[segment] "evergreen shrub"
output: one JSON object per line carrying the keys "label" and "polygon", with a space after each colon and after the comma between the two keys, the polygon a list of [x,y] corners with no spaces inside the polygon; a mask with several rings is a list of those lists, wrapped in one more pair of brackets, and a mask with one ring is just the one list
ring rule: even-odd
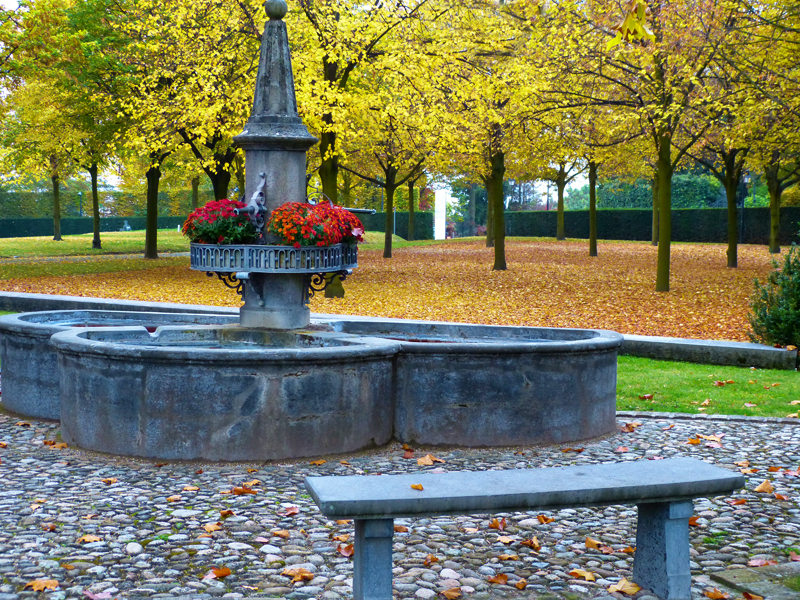
{"label": "evergreen shrub", "polygon": [[793,244],[785,257],[782,269],[777,261],[772,260],[774,268],[763,285],[755,279],[755,292],[750,302],[751,311],[749,321],[753,331],[750,335],[751,341],[783,346],[791,345],[800,346],[800,247]]}

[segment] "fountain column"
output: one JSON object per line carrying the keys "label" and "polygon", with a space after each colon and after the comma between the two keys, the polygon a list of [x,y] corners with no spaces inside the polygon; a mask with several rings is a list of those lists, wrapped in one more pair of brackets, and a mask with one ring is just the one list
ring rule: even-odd
{"label": "fountain column", "polygon": [[[285,0],[268,0],[265,4],[268,20],[263,34],[252,111],[243,132],[234,138],[234,142],[245,151],[245,202],[257,197],[264,208],[263,216],[266,223],[272,210],[287,202],[304,202],[306,197],[306,152],[319,140],[310,134],[298,114],[286,25],[282,20],[288,10]],[[244,304],[240,310],[240,326],[280,329],[293,329],[305,327],[310,322],[310,311],[306,304],[306,280],[303,274],[282,274],[252,273],[244,283]],[[271,245],[277,241],[269,234],[265,234],[258,243]]]}

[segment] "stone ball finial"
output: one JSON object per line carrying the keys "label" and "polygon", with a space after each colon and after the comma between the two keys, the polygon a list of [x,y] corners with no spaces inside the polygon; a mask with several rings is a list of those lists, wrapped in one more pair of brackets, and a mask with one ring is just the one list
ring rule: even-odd
{"label": "stone ball finial", "polygon": [[287,14],[288,8],[287,3],[283,0],[267,0],[265,3],[265,8],[267,16],[272,20],[281,20]]}

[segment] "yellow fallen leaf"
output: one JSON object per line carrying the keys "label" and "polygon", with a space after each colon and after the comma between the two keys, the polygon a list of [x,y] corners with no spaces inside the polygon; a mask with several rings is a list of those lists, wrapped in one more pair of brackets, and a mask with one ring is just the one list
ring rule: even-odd
{"label": "yellow fallen leaf", "polygon": [[77,543],[89,543],[94,542],[101,541],[101,538],[97,536],[89,534],[86,534],[77,539]]}
{"label": "yellow fallen leaf", "polygon": [[500,561],[509,561],[507,560],[517,561],[519,560],[519,556],[514,554],[502,554],[498,557]]}
{"label": "yellow fallen leaf", "polygon": [[460,597],[461,597],[462,593],[460,588],[456,587],[440,592],[447,600],[455,600]]}
{"label": "yellow fallen leaf", "polygon": [[754,491],[760,493],[771,493],[774,491],[774,487],[772,485],[768,480],[764,480],[760,485],[756,487]]}
{"label": "yellow fallen leaf", "polygon": [[495,576],[491,576],[487,578],[487,582],[503,585],[507,584],[508,579],[508,575],[504,574],[505,573],[500,573]]}
{"label": "yellow fallen leaf", "polygon": [[423,486],[420,484],[412,484],[410,487],[413,489],[420,491],[422,491],[423,490]]}
{"label": "yellow fallen leaf", "polygon": [[117,479],[115,478],[105,478],[101,480],[103,484],[110,485],[117,482]]}
{"label": "yellow fallen leaf", "polygon": [[527,580],[525,579],[519,579],[514,585],[517,589],[522,590],[524,590],[527,586]]}
{"label": "yellow fallen leaf", "polygon": [[553,522],[555,519],[541,514],[537,516],[537,518],[541,524],[547,524]]}
{"label": "yellow fallen leaf", "polygon": [[514,540],[514,538],[507,536],[499,536],[496,540],[504,544],[511,544]]}
{"label": "yellow fallen leaf", "polygon": [[43,591],[47,589],[54,590],[58,588],[59,584],[57,580],[47,579],[48,580],[38,579],[29,582],[25,585],[23,589],[31,588],[34,591],[38,592]]}
{"label": "yellow fallen leaf", "polygon": [[221,525],[220,521],[215,523],[209,523],[204,525],[203,528],[205,531],[211,533],[211,532],[221,530]]}
{"label": "yellow fallen leaf", "polygon": [[535,536],[529,540],[523,540],[520,545],[529,547],[532,551],[537,552],[541,549],[541,545],[538,540],[539,539]]}
{"label": "yellow fallen leaf", "polygon": [[597,540],[595,540],[589,537],[585,537],[585,547],[591,549],[598,549],[601,545],[601,543]]}
{"label": "yellow fallen leaf", "polygon": [[304,568],[294,567],[296,568],[286,568],[281,574],[288,577],[292,577],[292,583],[303,581],[309,581],[313,579],[314,575],[310,572]]}
{"label": "yellow fallen leaf", "polygon": [[172,495],[174,496],[167,497],[166,501],[167,500],[169,502],[176,502],[181,500],[181,496],[179,495]]}
{"label": "yellow fallen leaf", "polygon": [[634,583],[629,581],[625,578],[622,578],[618,583],[611,586],[608,589],[609,592],[621,592],[628,595],[632,595],[636,593],[641,590],[641,587]]}
{"label": "yellow fallen leaf", "polygon": [[310,461],[309,465],[310,464],[316,466],[320,466],[326,463],[328,461],[321,459],[318,460]]}
{"label": "yellow fallen leaf", "polygon": [[429,454],[417,459],[417,464],[420,466],[430,466],[436,463],[445,463],[445,461],[441,459],[437,458],[430,454]]}
{"label": "yellow fallen leaf", "polygon": [[721,591],[718,589],[715,588],[711,589],[707,589],[703,591],[704,595],[712,600],[725,600],[730,598],[730,594]]}
{"label": "yellow fallen leaf", "polygon": [[595,575],[591,572],[581,569],[575,569],[571,571],[570,570],[569,575],[576,578],[582,578],[586,581],[595,581],[596,579]]}
{"label": "yellow fallen leaf", "polygon": [[200,488],[196,486],[185,486],[183,489],[183,491],[198,491]]}

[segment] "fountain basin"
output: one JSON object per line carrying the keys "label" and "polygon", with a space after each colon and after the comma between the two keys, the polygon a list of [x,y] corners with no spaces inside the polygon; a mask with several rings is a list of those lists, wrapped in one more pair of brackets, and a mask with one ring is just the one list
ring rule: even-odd
{"label": "fountain basin", "polygon": [[623,338],[614,331],[496,326],[369,319],[330,321],[334,330],[354,335],[379,337],[397,342],[400,347],[395,366],[395,402],[394,435],[399,441],[421,444],[449,444],[461,446],[496,446],[565,443],[601,436],[615,431],[617,350]]}
{"label": "fountain basin", "polygon": [[237,316],[198,314],[84,310],[64,310],[15,314],[0,317],[0,361],[3,370],[2,391],[2,406],[12,412],[31,417],[56,420],[60,418],[59,381],[56,352],[50,345],[50,337],[55,333],[81,327],[141,326],[153,329],[164,325],[221,324],[236,323]]}
{"label": "fountain basin", "polygon": [[398,350],[396,342],[323,332],[272,331],[229,327],[163,327],[152,334],[143,328],[87,329],[60,332],[51,339],[57,352],[60,377],[62,436],[67,442],[89,449],[117,454],[166,459],[265,460],[346,452],[387,443],[392,437],[392,361]]}

